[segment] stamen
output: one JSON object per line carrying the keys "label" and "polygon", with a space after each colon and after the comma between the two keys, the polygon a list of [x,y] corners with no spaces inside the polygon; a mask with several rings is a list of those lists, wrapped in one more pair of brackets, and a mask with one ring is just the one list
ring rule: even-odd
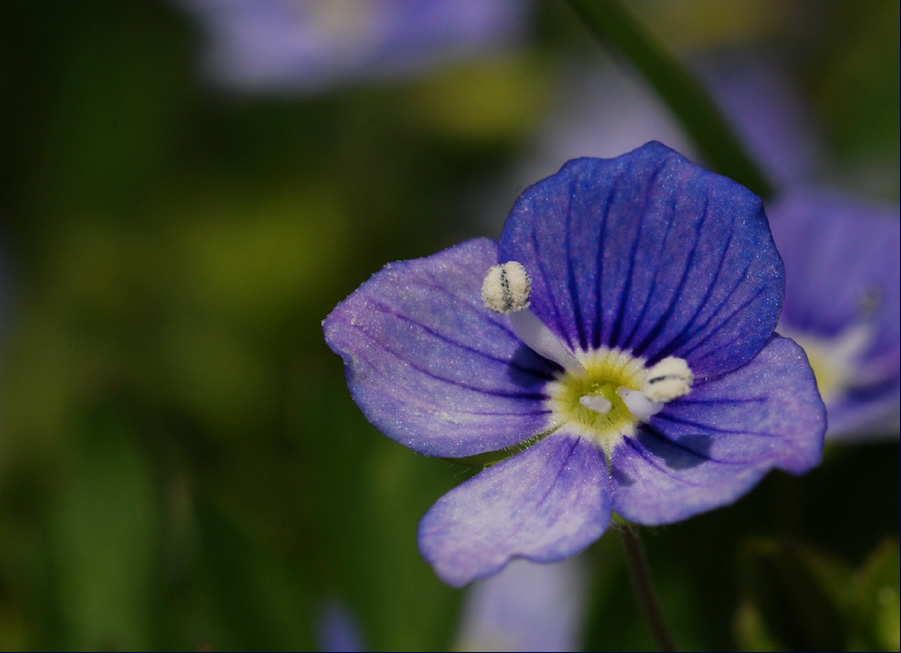
{"label": "stamen", "polygon": [[580,397],[579,402],[581,405],[593,411],[601,414],[605,414],[609,413],[613,405],[611,401],[604,396],[596,395],[587,395]]}
{"label": "stamen", "polygon": [[541,321],[537,316],[527,308],[518,312],[509,314],[514,331],[522,341],[538,354],[557,363],[569,372],[580,373],[585,373],[585,369],[574,355]]}
{"label": "stamen", "polygon": [[621,386],[616,391],[632,414],[637,418],[642,420],[646,420],[662,410],[664,403],[652,401],[644,392]]}
{"label": "stamen", "polygon": [[684,359],[670,356],[660,361],[648,370],[642,391],[652,402],[664,403],[685,395],[689,393],[694,379],[693,373]]}
{"label": "stamen", "polygon": [[488,308],[498,313],[508,315],[515,333],[527,346],[540,355],[558,364],[568,371],[575,373],[585,373],[585,368],[575,356],[541,320],[528,309],[531,292],[531,280],[523,265],[514,260],[500,265],[492,266],[485,277],[482,288],[482,300]]}
{"label": "stamen", "polygon": [[531,279],[523,265],[515,261],[510,261],[503,264],[492,266],[489,270],[483,282],[482,291],[482,299],[486,306],[493,311],[502,314],[507,314],[520,311],[528,307],[531,293]]}

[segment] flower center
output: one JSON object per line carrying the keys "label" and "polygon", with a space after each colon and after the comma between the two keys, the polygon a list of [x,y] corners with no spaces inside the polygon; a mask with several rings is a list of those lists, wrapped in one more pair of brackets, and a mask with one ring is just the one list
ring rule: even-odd
{"label": "flower center", "polygon": [[585,372],[565,372],[546,386],[545,390],[549,397],[548,404],[556,426],[567,427],[567,431],[590,439],[602,447],[609,458],[614,447],[626,436],[633,435],[639,420],[626,403],[621,388],[640,394],[646,374],[642,361],[621,350],[603,348],[580,354],[579,358],[585,367]]}
{"label": "flower center", "polygon": [[872,326],[866,322],[858,322],[848,327],[834,337],[828,338],[796,333],[792,328],[781,323],[777,329],[779,333],[795,340],[805,351],[815,376],[820,394],[827,406],[850,387],[878,381],[882,375],[877,371],[867,369],[863,359],[863,354],[872,342],[874,335]]}
{"label": "flower center", "polygon": [[483,283],[482,298],[488,308],[509,317],[514,331],[524,343],[540,355],[559,364],[565,370],[545,387],[551,412],[551,430],[565,427],[568,433],[588,438],[603,448],[609,460],[615,446],[625,437],[633,435],[639,421],[648,419],[660,411],[665,403],[689,393],[694,379],[686,360],[668,356],[649,368],[644,359],[633,356],[625,350],[603,347],[596,350],[574,353],[528,309],[531,292],[531,279],[523,266],[515,260],[490,268]]}

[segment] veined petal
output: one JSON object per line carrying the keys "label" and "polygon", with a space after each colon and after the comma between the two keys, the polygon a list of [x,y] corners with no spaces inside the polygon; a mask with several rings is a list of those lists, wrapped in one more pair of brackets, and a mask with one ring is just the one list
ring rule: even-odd
{"label": "veined petal", "polygon": [[805,473],[821,461],[825,425],[825,409],[817,392],[812,370],[802,349],[789,339],[774,335],[757,357],[739,370],[694,388],[691,394],[673,402],[639,429],[638,438],[626,438],[613,454],[614,510],[625,518],[643,524],[659,524],[677,521],[707,510],[734,502],[772,468],[777,467],[795,474]]}
{"label": "veined petal", "polygon": [[548,409],[544,407],[543,385],[554,375],[552,365],[524,346],[513,333],[506,318],[495,314],[483,306],[480,293],[483,279],[489,267],[497,263],[496,244],[486,238],[468,241],[430,257],[387,265],[333,310],[323,324],[327,344],[344,359],[348,385],[354,398],[369,420],[387,436],[422,454],[447,457],[463,457],[511,446],[539,433],[547,426]]}
{"label": "veined petal", "polygon": [[521,557],[537,562],[555,561],[583,550],[600,536],[608,526],[611,513],[611,493],[607,468],[601,449],[581,438],[554,434],[526,450],[483,471],[440,498],[421,521],[419,531],[420,550],[444,582],[459,587],[473,580],[500,571],[512,558]]}
{"label": "veined petal", "polygon": [[697,376],[717,376],[742,366],[760,350],[778,322],[784,279],[782,263],[774,246],[759,198],[732,180],[702,169],[661,144],[653,142],[615,159],[580,159],[568,162],[558,173],[527,189],[515,204],[500,239],[500,261],[518,260],[532,276],[532,310],[571,348],[619,347],[653,362],[670,355],[686,359]]}
{"label": "veined petal", "polygon": [[779,328],[806,345],[804,337],[813,338],[825,350],[817,353],[828,356],[829,342],[838,342],[853,329],[864,330],[865,344],[848,360],[837,361],[847,378],[835,379],[838,392],[828,392],[829,436],[852,435],[855,428],[897,412],[901,389],[901,226],[898,219],[898,206],[872,206],[835,194],[805,190],[794,192],[772,207],[771,228],[786,265],[786,295]]}

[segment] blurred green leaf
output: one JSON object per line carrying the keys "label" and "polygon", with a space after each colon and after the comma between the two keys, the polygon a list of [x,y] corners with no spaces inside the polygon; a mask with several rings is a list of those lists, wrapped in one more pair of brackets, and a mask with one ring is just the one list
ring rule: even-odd
{"label": "blurred green leaf", "polygon": [[752,540],[743,548],[741,564],[745,599],[738,611],[736,624],[742,647],[755,650],[899,650],[899,550],[897,540],[885,541],[856,569],[838,560],[785,540]]}
{"label": "blurred green leaf", "polygon": [[150,465],[146,449],[132,421],[117,408],[98,407],[79,420],[69,432],[70,457],[56,484],[50,519],[50,533],[55,574],[55,596],[65,627],[63,640],[55,643],[59,648],[74,650],[124,649],[143,650],[155,648],[158,642],[156,630],[162,588],[160,575],[162,519],[159,481]]}
{"label": "blurred green leaf", "polygon": [[792,650],[844,650],[847,632],[844,615],[836,598],[824,584],[821,574],[827,562],[814,559],[811,553],[792,543],[773,540],[756,540],[747,544],[741,555],[743,584],[750,603],[756,608],[765,632]]}
{"label": "blurred green leaf", "polygon": [[895,540],[888,540],[876,549],[857,572],[852,580],[855,589],[852,610],[854,626],[850,646],[852,650],[896,651],[901,649],[901,574],[901,563],[899,563],[899,543]]}
{"label": "blurred green leaf", "polygon": [[901,128],[899,124],[899,88],[901,76],[898,27],[901,7],[898,2],[842,2],[832,9],[830,17],[831,39],[825,43],[822,56],[816,58],[815,90],[831,141],[845,165],[864,162],[887,168],[887,176],[897,195],[898,151]]}
{"label": "blurred green leaf", "polygon": [[198,539],[196,551],[200,595],[201,615],[206,610],[206,618],[190,620],[182,626],[184,640],[177,646],[208,647],[217,650],[313,650],[314,609],[295,567],[272,550],[264,547],[212,502],[202,498],[194,506]]}

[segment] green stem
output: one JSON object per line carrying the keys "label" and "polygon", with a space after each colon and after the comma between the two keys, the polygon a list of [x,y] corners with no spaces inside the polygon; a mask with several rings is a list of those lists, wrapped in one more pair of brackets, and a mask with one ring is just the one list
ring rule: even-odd
{"label": "green stem", "polygon": [[637,533],[629,524],[623,524],[619,530],[625,550],[635,590],[654,639],[660,651],[672,652],[678,650],[664,619],[652,582],[641,542]]}
{"label": "green stem", "polygon": [[600,42],[632,63],[669,107],[693,141],[701,154],[712,169],[743,184],[762,197],[767,198],[773,194],[772,184],[747,152],[729,124],[703,87],[684,66],[651,37],[624,7],[615,0],[569,0],[570,5]]}

